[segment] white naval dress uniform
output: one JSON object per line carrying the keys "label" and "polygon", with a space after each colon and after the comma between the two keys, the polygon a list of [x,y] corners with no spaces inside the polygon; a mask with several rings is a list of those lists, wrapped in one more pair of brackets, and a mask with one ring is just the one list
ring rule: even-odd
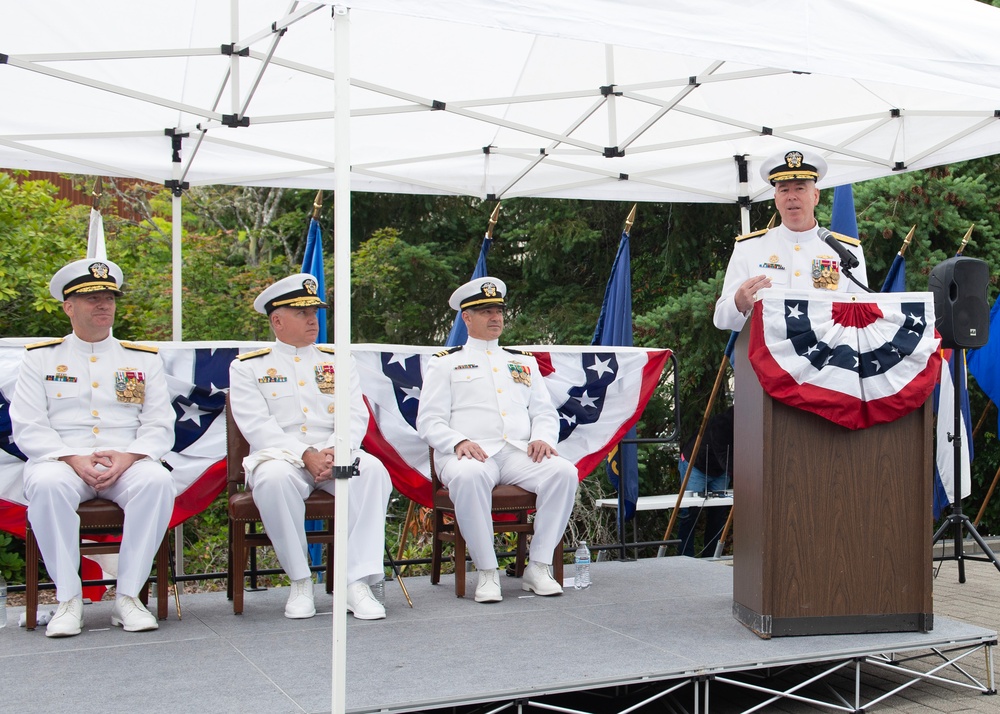
{"label": "white naval dress uniform", "polygon": [[[722,293],[716,304],[714,316],[714,326],[724,330],[741,330],[749,314],[743,314],[737,309],[734,298],[737,290],[749,277],[766,274],[775,289],[823,289],[849,293],[862,292],[861,288],[840,272],[840,262],[834,250],[817,236],[818,226],[803,232],[796,232],[780,225],[760,234],[750,234],[737,240],[726,272]],[[855,278],[867,286],[866,264],[861,245],[844,245],[859,259],[859,265],[851,271]]]}
{"label": "white naval dress uniform", "polygon": [[[281,565],[292,581],[310,577],[305,530],[305,499],[318,487],[335,494],[334,479],[317,485],[307,469],[289,461],[298,461],[307,447],[335,448],[332,348],[312,346],[298,348],[276,340],[273,347],[238,357],[230,366],[230,400],[235,421],[251,447],[248,463],[259,460],[247,473],[247,482]],[[361,580],[369,584],[384,579],[383,563],[385,514],[392,487],[387,470],[377,458],[361,450],[361,443],[368,425],[368,411],[363,400],[357,368],[352,368],[350,378],[351,400],[351,460],[360,459],[360,475],[349,479],[349,506],[347,583]],[[282,451],[287,457],[259,459],[265,454],[275,455]]]}
{"label": "white naval dress uniform", "polygon": [[[174,441],[174,416],[161,360],[155,349],[121,342],[111,337],[96,343],[85,342],[72,334],[60,340],[28,347],[10,406],[14,439],[28,458],[23,477],[28,516],[47,568],[55,581],[60,603],[81,595],[78,505],[83,501],[98,497],[114,501],[125,511],[125,522],[118,562],[117,594],[137,597],[150,572],[153,559],[168,526],[176,495],[174,481],[159,459],[171,449]],[[98,492],[88,486],[68,464],[58,460],[61,456],[90,454],[101,449],[146,455],[126,470],[113,485]]]}
{"label": "white naval dress uniform", "polygon": [[[514,484],[537,494],[537,508],[530,551],[533,562],[549,564],[555,547],[560,542],[573,507],[579,481],[576,467],[562,456],[553,456],[535,464],[527,454],[528,443],[539,439],[556,448],[559,434],[559,418],[533,356],[501,349],[496,342],[470,338],[464,347],[431,358],[424,376],[417,422],[418,435],[435,449],[435,465],[442,484],[448,488],[472,558],[478,570],[497,569],[490,509],[492,488],[499,484]],[[466,438],[478,444],[490,457],[484,462],[455,456],[455,446]]]}

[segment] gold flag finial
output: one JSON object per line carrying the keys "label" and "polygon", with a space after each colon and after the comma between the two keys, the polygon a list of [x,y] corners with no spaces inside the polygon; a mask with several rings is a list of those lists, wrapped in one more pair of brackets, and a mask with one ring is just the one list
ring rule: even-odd
{"label": "gold flag finial", "polygon": [[486,234],[486,238],[492,239],[493,231],[495,225],[498,219],[500,207],[500,202],[498,202],[493,211],[490,217]]}
{"label": "gold flag finial", "polygon": [[974,228],[975,224],[972,224],[967,231],[962,240],[959,248],[956,255],[962,255],[965,247],[970,239],[972,232]]}
{"label": "gold flag finial", "polygon": [[913,225],[904,239],[904,241],[898,253],[901,258],[910,244],[913,236],[915,232],[916,225]]}
{"label": "gold flag finial", "polygon": [[102,179],[99,175],[95,182],[92,194],[92,208],[96,210],[99,208],[100,201],[103,194],[103,188]]}
{"label": "gold flag finial", "polygon": [[632,226],[633,226],[637,209],[637,204],[634,204],[625,222],[625,226],[623,231],[626,236],[629,236]]}
{"label": "gold flag finial", "polygon": [[312,218],[318,220],[320,212],[322,208],[322,190],[317,191],[314,201],[313,206]]}
{"label": "gold flag finial", "polygon": [[771,217],[767,226],[767,230],[769,230],[775,227],[777,217],[778,213],[774,213]]}

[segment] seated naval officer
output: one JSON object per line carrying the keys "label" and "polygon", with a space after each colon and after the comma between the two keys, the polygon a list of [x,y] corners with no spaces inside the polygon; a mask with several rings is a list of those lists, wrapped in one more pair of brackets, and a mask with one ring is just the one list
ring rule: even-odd
{"label": "seated naval officer", "polygon": [[53,276],[48,287],[70,320],[72,332],[64,338],[28,345],[10,406],[14,440],[28,458],[24,471],[24,492],[28,505],[27,514],[47,569],[55,583],[59,607],[45,629],[48,637],[74,636],[83,630],[83,608],[77,508],[82,501],[98,498],[114,501],[125,511],[112,623],[129,631],[157,630],[157,620],[138,599],[170,520],[175,494],[173,479],[160,461],[174,444],[174,417],[162,363],[156,348],[119,341],[110,335],[123,280],[122,270],[109,260],[85,259],[68,264]]}
{"label": "seated naval officer", "polygon": [[491,276],[468,281],[453,293],[448,304],[460,312],[470,335],[465,345],[440,352],[431,358],[424,376],[417,421],[418,434],[435,450],[435,464],[442,484],[449,489],[457,519],[479,576],[475,597],[476,602],[494,602],[502,600],[491,515],[492,489],[499,484],[513,484],[535,493],[537,505],[529,563],[522,580],[522,589],[546,596],[562,594],[562,587],[549,572],[554,549],[560,543],[572,510],[579,481],[575,465],[559,455],[555,447],[559,433],[558,413],[542,380],[536,359],[528,353],[498,346],[498,340],[504,328],[505,283]]}
{"label": "seated naval officer", "polygon": [[[713,323],[721,330],[740,330],[751,311],[758,291],[772,287],[790,289],[811,289],[845,292],[863,292],[861,288],[843,274],[839,253],[823,240],[826,230],[821,228],[815,218],[815,209],[821,197],[816,184],[827,172],[827,164],[822,157],[804,150],[790,149],[762,164],[761,176],[775,187],[774,201],[781,219],[780,226],[739,236],[727,268],[722,293],[716,304]],[[859,282],[867,285],[866,264],[859,240],[833,232],[837,241],[856,257],[860,264],[851,272]]]}
{"label": "seated naval officer", "polygon": [[[334,348],[315,344],[319,326],[316,310],[328,306],[317,294],[317,280],[306,272],[283,278],[262,291],[252,304],[256,311],[267,315],[276,338],[273,346],[238,356],[230,366],[230,402],[235,421],[252,449],[245,463],[247,482],[279,561],[292,582],[284,614],[293,620],[315,616],[313,585],[308,559],[305,529],[305,499],[317,488],[334,494],[335,403]],[[351,461],[359,460],[360,474],[349,479],[349,508],[346,608],[358,619],[372,620],[385,618],[385,610],[372,593],[369,585],[384,578],[383,561],[385,516],[392,485],[387,471],[380,461],[360,448],[369,421],[357,371],[353,366],[349,377]]]}

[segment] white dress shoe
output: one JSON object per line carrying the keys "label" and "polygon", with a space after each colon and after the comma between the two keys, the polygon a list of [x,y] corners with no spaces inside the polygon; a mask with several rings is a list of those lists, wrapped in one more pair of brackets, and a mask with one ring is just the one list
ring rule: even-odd
{"label": "white dress shoe", "polygon": [[122,626],[125,631],[132,632],[154,630],[158,629],[158,623],[155,617],[146,608],[138,598],[130,596],[117,596],[112,610],[111,621],[114,626]]}
{"label": "white dress shoe", "polygon": [[559,583],[553,578],[550,572],[550,566],[547,564],[530,561],[523,575],[522,582],[522,590],[527,591],[531,591],[540,596],[549,596],[560,595],[563,593],[563,589]]}
{"label": "white dress shoe", "polygon": [[491,602],[499,602],[503,600],[499,579],[499,569],[479,570],[479,575],[478,584],[475,593],[475,601],[480,603]]}
{"label": "white dress shoe", "polygon": [[367,620],[385,619],[386,615],[384,607],[374,596],[368,584],[359,580],[349,585],[347,589],[346,603],[347,609],[356,619]]}
{"label": "white dress shoe", "polygon": [[290,619],[305,619],[313,617],[316,613],[314,601],[313,583],[311,577],[293,581],[290,586],[290,592],[285,607],[284,616]]}
{"label": "white dress shoe", "polygon": [[83,603],[81,597],[75,597],[69,600],[59,603],[57,611],[48,624],[45,633],[47,637],[66,637],[81,634],[83,623]]}

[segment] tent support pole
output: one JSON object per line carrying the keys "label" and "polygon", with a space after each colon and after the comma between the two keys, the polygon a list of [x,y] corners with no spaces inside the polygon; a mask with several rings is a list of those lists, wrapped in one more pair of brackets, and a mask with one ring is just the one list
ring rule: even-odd
{"label": "tent support pole", "polygon": [[334,145],[335,149],[334,284],[334,343],[336,347],[335,360],[335,475],[335,521],[332,649],[332,714],[343,714],[346,710],[346,603],[348,504],[348,479],[341,477],[351,468],[350,421],[351,326],[350,279],[350,258],[351,254],[350,185],[351,164],[350,157],[350,18],[348,6],[337,5],[333,7],[334,27]]}

